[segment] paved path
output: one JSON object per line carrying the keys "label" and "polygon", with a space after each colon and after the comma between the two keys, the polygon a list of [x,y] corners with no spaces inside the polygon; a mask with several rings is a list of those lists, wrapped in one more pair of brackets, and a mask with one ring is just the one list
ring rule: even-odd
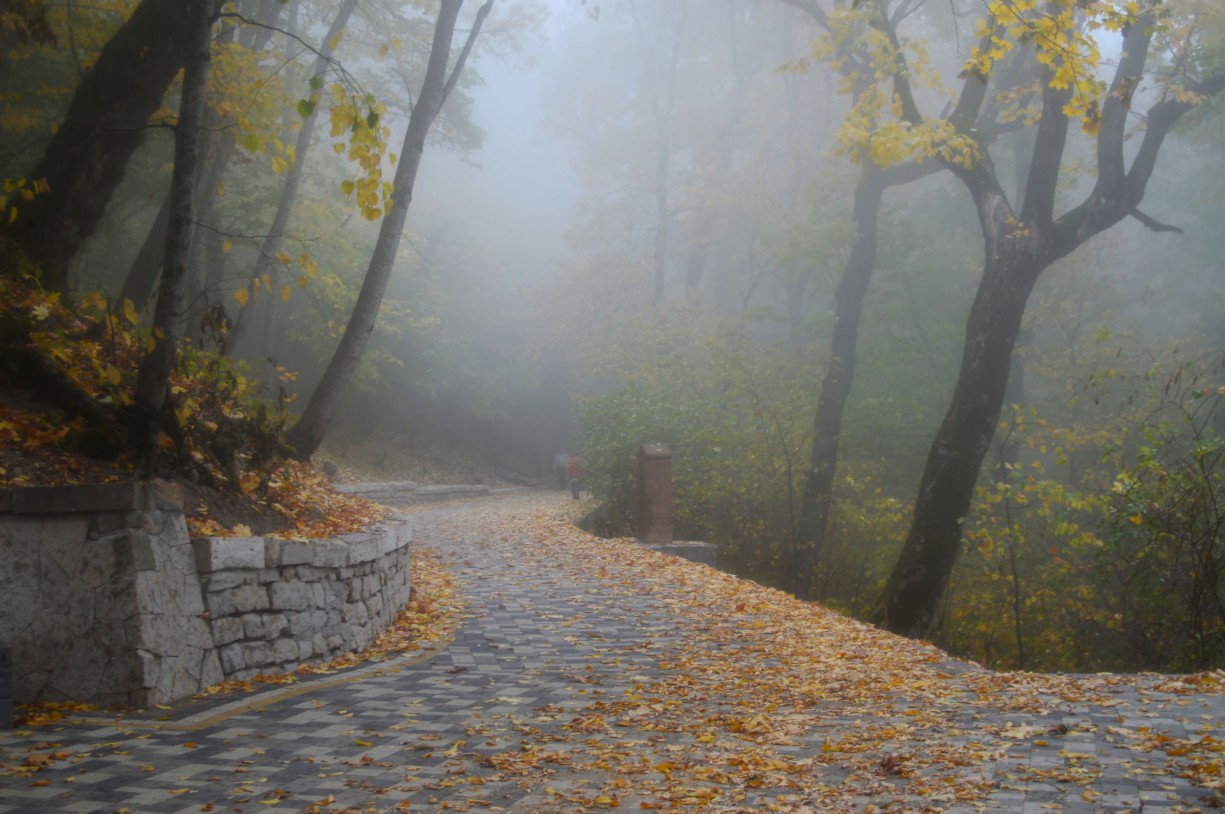
{"label": "paved path", "polygon": [[[956,689],[945,702],[919,701],[898,686],[887,705],[857,706],[833,700],[755,709],[742,698],[719,697],[712,683],[730,660],[755,659],[763,676],[784,671],[770,656],[780,634],[760,621],[762,648],[720,633],[719,645],[705,646],[714,628],[665,592],[639,590],[630,579],[612,581],[603,564],[576,560],[560,538],[554,550],[524,518],[557,496],[519,495],[417,510],[417,539],[450,559],[470,607],[453,640],[429,652],[232,700],[196,702],[146,716],[0,734],[0,765],[44,760],[49,766],[25,779],[0,775],[0,812],[298,812],[678,810],[731,811],[915,810],[992,811],[1176,811],[1208,805],[1215,792],[1177,775],[1181,772],[1211,783],[1214,742],[1203,734],[1225,722],[1225,695],[1172,693],[1155,678],[1139,687],[1100,681],[1080,697],[1042,685],[1030,692],[1015,678],[999,685],[987,672],[951,660],[935,663],[932,674]],[[703,730],[669,725],[697,708]],[[981,700],[997,690],[1010,697],[998,708]],[[766,735],[767,713],[790,722]],[[849,644],[843,659],[865,658]],[[973,801],[957,790],[986,792]]]}

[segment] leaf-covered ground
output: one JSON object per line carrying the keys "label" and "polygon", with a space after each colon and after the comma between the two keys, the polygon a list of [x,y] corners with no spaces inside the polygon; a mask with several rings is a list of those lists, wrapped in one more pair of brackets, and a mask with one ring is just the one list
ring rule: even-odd
{"label": "leaf-covered ground", "polygon": [[[419,544],[446,566],[469,607],[450,644],[431,657],[334,685],[343,674],[258,696],[258,709],[185,732],[171,728],[183,713],[169,709],[167,730],[124,729],[135,717],[93,734],[73,727],[32,729],[0,745],[0,794],[59,805],[113,788],[114,799],[164,800],[151,810],[313,811],[317,812],[460,811],[574,812],[616,810],[740,812],[771,811],[1187,811],[1217,806],[1223,781],[1225,678],[1219,672],[1185,676],[1065,676],[998,674],[712,569],[650,552],[628,541],[596,539],[574,528],[570,519],[585,506],[553,494],[416,508]],[[407,640],[448,629],[434,610],[453,612],[459,600],[420,598],[423,613]]]}
{"label": "leaf-covered ground", "polygon": [[[552,563],[580,579],[595,574],[606,591],[632,602],[645,593],[666,605],[682,633],[657,651],[660,674],[595,700],[565,725],[569,768],[597,775],[588,788],[561,795],[557,811],[576,806],[733,810],[756,789],[775,788],[773,810],[857,810],[867,806],[937,810],[955,804],[984,805],[988,795],[1049,783],[1072,787],[1065,795],[1093,808],[1103,799],[1103,770],[1172,791],[1189,781],[1199,788],[1192,799],[1147,800],[1149,807],[1219,805],[1225,753],[1217,702],[1209,715],[1196,714],[1196,698],[1225,691],[1225,675],[1217,672],[1182,677],[1101,675],[1077,676],[995,673],[954,659],[925,643],[900,638],[780,592],[704,567],[647,551],[629,541],[602,541],[571,526],[573,507],[563,504],[523,517],[530,554],[543,569]],[[500,768],[529,777],[551,774],[548,756],[558,751],[555,734],[499,759]],[[1100,805],[1109,811],[1129,808],[1123,797]]]}

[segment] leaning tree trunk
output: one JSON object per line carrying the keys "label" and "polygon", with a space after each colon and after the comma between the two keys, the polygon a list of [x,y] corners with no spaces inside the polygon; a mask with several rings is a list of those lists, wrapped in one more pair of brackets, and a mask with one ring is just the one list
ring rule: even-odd
{"label": "leaning tree trunk", "polygon": [[866,161],[862,166],[853,196],[852,213],[855,238],[835,294],[834,313],[830,358],[822,384],[815,416],[810,465],[801,502],[793,576],[792,592],[800,598],[810,598],[820,591],[821,580],[820,565],[825,543],[844,412],[854,379],[858,331],[866,296],[875,266],[878,246],[878,221],[884,193],[889,187],[910,182],[941,169],[937,164],[906,165],[882,169]]}
{"label": "leaning tree trunk", "polygon": [[[197,164],[200,168],[198,182],[194,185],[195,209],[198,216],[197,231],[201,231],[200,225],[212,226],[214,218],[216,190],[235,149],[232,138],[219,132],[226,124],[211,107],[206,107],[204,133],[198,144]],[[138,312],[144,312],[157,285],[165,257],[173,193],[168,190],[124,281],[119,299],[132,301]],[[216,237],[219,244],[221,237],[212,229],[201,238]]]}
{"label": "leaning tree trunk", "polygon": [[[1144,134],[1127,167],[1124,145],[1133,89],[1141,80],[1156,19],[1147,11],[1125,31],[1121,57],[1102,107],[1096,139],[1098,174],[1096,185],[1083,202],[1055,219],[1054,210],[1068,127],[1065,109],[1071,91],[1053,86],[1051,68],[1044,77],[1042,110],[1019,215],[1009,204],[988,159],[967,168],[951,167],[974,197],[985,244],[984,272],[970,312],[959,377],[949,409],[932,445],[920,485],[910,530],[898,561],[886,585],[880,611],[881,623],[893,632],[916,637],[926,634],[946,587],[960,549],[962,527],[968,513],[982,462],[994,436],[1008,382],[1009,367],[1027,300],[1039,275],[1051,264],[1130,215],[1157,231],[1175,231],[1138,211],[1165,138],[1173,124],[1192,107],[1191,98],[1225,93],[1225,74],[1216,74],[1191,87],[1186,99],[1172,94],[1148,109]],[[981,87],[972,90],[981,99]]]}
{"label": "leaning tree trunk", "polygon": [[827,526],[844,409],[851,390],[855,371],[858,330],[864,303],[876,262],[878,217],[885,188],[880,170],[867,161],[861,169],[853,200],[854,242],[835,294],[835,310],[831,341],[831,353],[814,418],[814,434],[809,469],[801,503],[793,591],[800,598],[810,598],[819,580],[818,569]]}
{"label": "leaning tree trunk", "polygon": [[184,54],[185,68],[179,116],[175,131],[175,163],[172,177],[170,212],[162,279],[153,320],[153,346],[142,361],[138,375],[135,400],[136,422],[134,437],[142,473],[147,476],[154,474],[158,457],[161,422],[167,402],[169,378],[175,361],[183,307],[183,295],[190,271],[192,236],[195,223],[193,192],[204,113],[210,57],[210,38],[215,0],[180,0],[190,23],[191,36]]}
{"label": "leaning tree trunk", "polygon": [[[318,90],[311,94],[312,109],[302,122],[295,144],[294,161],[288,169],[276,212],[259,252],[251,279],[258,280],[270,271],[273,261],[281,250],[300,187],[305,161],[319,116]],[[357,4],[357,0],[344,0],[320,46],[311,76],[311,88],[321,84],[330,64],[334,45],[346,27],[349,19]],[[235,346],[251,322],[251,309],[245,308],[237,315],[227,343],[231,349]],[[263,347],[260,352],[267,354],[271,348]],[[266,321],[271,322],[272,315],[269,310]],[[267,302],[274,301],[270,295]]]}
{"label": "leaning tree trunk", "polygon": [[447,71],[452,38],[463,0],[442,0],[422,88],[412,112],[394,179],[394,204],[384,218],[358,298],[337,349],[300,419],[287,433],[286,440],[295,450],[300,460],[307,460],[314,454],[326,433],[341,397],[356,370],[373,329],[399,246],[428,132],[444,101],[457,82],[483,22],[493,5],[493,0],[487,0],[479,9],[465,44],[449,77]]}
{"label": "leaning tree trunk", "polygon": [[125,279],[120,295],[120,300],[131,300],[138,313],[143,312],[154,290],[165,254],[166,240],[171,211],[171,194],[167,192]]}
{"label": "leaning tree trunk", "polygon": [[187,4],[182,0],[143,0],[129,19],[104,46],[94,66],[77,87],[65,117],[29,177],[45,180],[49,190],[20,207],[18,218],[9,229],[24,252],[42,267],[44,285],[59,292],[67,289],[69,261],[95,229],[126,170],[129,159],[142,142],[151,116],[160,108],[167,89],[182,67],[192,34]]}
{"label": "leaning tree trunk", "polygon": [[[900,557],[886,585],[884,594],[883,625],[895,633],[921,637],[930,625],[959,552],[964,521],[967,516],[982,463],[994,436],[1008,383],[1011,358],[1029,295],[1040,273],[1049,263],[1032,236],[1007,236],[997,252],[988,251],[982,279],[969,315],[960,371],[949,408],[933,442],[919,487],[912,523]],[[998,225],[1009,232],[1016,229],[1005,219]]]}
{"label": "leaning tree trunk", "polygon": [[[120,299],[131,299],[139,312],[143,312],[157,284],[166,250],[167,223],[169,218],[171,193],[167,191],[156,217],[148,232],[123,284]],[[223,118],[214,106],[206,106],[205,141],[201,149],[208,153],[198,158],[199,162],[208,168],[208,175],[196,185],[197,202],[201,211],[212,211],[219,184],[235,152],[234,139],[226,132],[234,123]],[[240,38],[242,44],[254,51],[262,50],[271,38],[281,5],[274,0],[262,0],[259,14],[254,18],[258,24],[247,27]],[[218,36],[219,43],[232,41],[235,28],[230,28]],[[220,244],[221,238],[214,233],[215,240],[210,240],[207,245],[212,249]]]}

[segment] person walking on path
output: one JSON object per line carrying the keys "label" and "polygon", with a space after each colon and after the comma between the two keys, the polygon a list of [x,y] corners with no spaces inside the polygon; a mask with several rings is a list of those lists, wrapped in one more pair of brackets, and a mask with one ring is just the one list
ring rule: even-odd
{"label": "person walking on path", "polygon": [[583,475],[583,461],[580,455],[574,454],[569,454],[566,464],[566,477],[569,482],[572,498],[576,500],[579,499],[581,490],[581,479]]}

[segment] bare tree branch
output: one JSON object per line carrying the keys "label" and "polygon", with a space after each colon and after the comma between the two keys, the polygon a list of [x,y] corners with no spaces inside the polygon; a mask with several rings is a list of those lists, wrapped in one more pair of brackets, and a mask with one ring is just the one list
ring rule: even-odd
{"label": "bare tree branch", "polygon": [[1098,170],[1097,195],[1115,196],[1121,188],[1125,178],[1125,168],[1123,148],[1126,115],[1130,108],[1133,93],[1142,76],[1156,19],[1152,12],[1148,12],[1129,28],[1123,43],[1123,51],[1107,96],[1103,104],[1100,135],[1097,140]]}
{"label": "bare tree branch", "polygon": [[1072,90],[1052,87],[1053,68],[1047,67],[1043,72],[1042,107],[1029,170],[1025,186],[1025,197],[1020,210],[1021,220],[1027,223],[1037,223],[1043,230],[1053,222],[1056,190],[1070,122],[1064,108],[1072,96]]}
{"label": "bare tree branch", "polygon": [[1137,209],[1132,209],[1130,215],[1138,220],[1151,230],[1157,232],[1172,232],[1180,234],[1185,234],[1184,230],[1178,227],[1161,223]]}
{"label": "bare tree branch", "polygon": [[441,103],[445,101],[457,83],[467,60],[481,29],[482,25],[492,8],[494,0],[487,0],[478,10],[473,25],[459,55],[455,66],[443,89]]}

